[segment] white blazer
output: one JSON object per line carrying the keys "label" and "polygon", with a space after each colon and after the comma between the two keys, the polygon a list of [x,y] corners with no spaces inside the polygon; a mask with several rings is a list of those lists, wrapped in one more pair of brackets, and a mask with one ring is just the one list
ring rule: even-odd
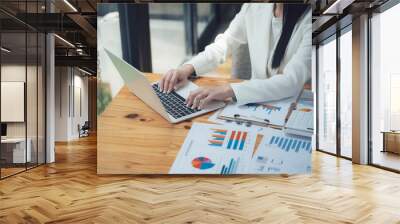
{"label": "white blazer", "polygon": [[294,29],[290,40],[286,49],[285,55],[278,69],[268,69],[271,74],[267,74],[267,66],[271,66],[272,57],[275,47],[270,45],[272,19],[274,15],[273,10],[273,4],[259,3],[248,3],[243,5],[241,10],[234,18],[225,32],[217,36],[214,42],[207,46],[204,51],[200,53],[185,64],[192,64],[197,74],[201,75],[215,69],[219,64],[223,63],[231,52],[242,44],[248,44],[250,56],[252,72],[250,80],[239,83],[230,84],[235,94],[238,104],[242,104],[282,99],[297,94],[311,77],[312,28],[311,14],[311,10],[301,17]]}

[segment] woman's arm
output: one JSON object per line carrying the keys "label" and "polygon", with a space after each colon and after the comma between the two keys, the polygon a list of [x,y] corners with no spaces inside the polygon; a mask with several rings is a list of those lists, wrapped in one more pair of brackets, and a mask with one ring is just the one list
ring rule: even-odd
{"label": "woman's arm", "polygon": [[286,65],[281,74],[278,74],[266,80],[253,80],[231,84],[231,86],[236,97],[238,104],[246,104],[252,102],[259,102],[275,100],[279,100],[284,98],[293,96],[299,92],[307,81],[311,78],[311,63],[312,41],[312,36],[311,13],[309,13],[305,16],[304,27],[302,31],[303,38],[297,51]]}
{"label": "woman's arm", "polygon": [[227,30],[223,33],[218,35],[213,43],[206,46],[205,50],[178,68],[170,70],[163,76],[159,82],[160,90],[164,92],[170,92],[174,89],[176,89],[185,84],[188,78],[194,71],[198,75],[204,74],[213,70],[220,64],[224,62],[229,54],[241,44],[247,43],[246,29],[245,24],[245,15],[248,5],[244,4],[239,12],[231,22]]}
{"label": "woman's arm", "polygon": [[241,10],[235,17],[230,24],[228,28],[224,33],[217,36],[214,42],[206,47],[205,50],[178,68],[170,70],[163,76],[159,82],[160,90],[164,92],[169,92],[182,86],[187,82],[189,76],[195,71],[197,75],[200,75],[213,70],[220,64],[224,62],[229,54],[242,43],[247,43],[246,29],[245,26],[244,15],[248,5],[244,4],[241,9]]}
{"label": "woman's arm", "polygon": [[217,35],[215,41],[207,46],[206,46],[205,50],[184,64],[192,64],[197,75],[200,75],[211,71],[215,69],[218,65],[226,61],[227,56],[231,54],[232,50],[237,48],[241,44],[247,43],[247,39],[245,23],[245,15],[248,5],[244,4],[239,12],[231,22],[228,28],[224,33]]}

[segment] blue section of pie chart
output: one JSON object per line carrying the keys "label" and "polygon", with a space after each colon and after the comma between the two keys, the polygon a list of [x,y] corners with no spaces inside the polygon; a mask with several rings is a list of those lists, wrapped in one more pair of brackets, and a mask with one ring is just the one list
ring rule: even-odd
{"label": "blue section of pie chart", "polygon": [[210,168],[214,167],[215,164],[208,158],[204,157],[198,157],[194,159],[193,158],[192,165],[193,167],[201,170],[210,169]]}

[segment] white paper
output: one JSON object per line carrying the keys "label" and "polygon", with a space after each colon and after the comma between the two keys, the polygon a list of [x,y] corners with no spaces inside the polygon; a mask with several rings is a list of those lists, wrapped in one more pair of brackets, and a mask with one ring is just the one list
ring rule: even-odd
{"label": "white paper", "polygon": [[304,90],[296,106],[296,110],[293,110],[287,122],[286,127],[287,128],[286,132],[305,136],[310,136],[313,134],[314,122],[314,118],[313,113],[314,115],[313,100],[313,93],[308,90]]}
{"label": "white paper", "polygon": [[171,174],[241,174],[246,173],[249,168],[257,134],[255,131],[247,128],[206,124],[198,123],[194,123],[191,128],[169,172]]}
{"label": "white paper", "polygon": [[311,157],[312,149],[311,138],[307,137],[301,137],[285,134],[281,131],[268,128],[263,131],[263,138],[252,159],[251,165],[247,173],[262,174],[298,174],[311,172]]}
{"label": "white paper", "polygon": [[[185,140],[169,172],[171,174],[220,174],[224,175],[231,174],[292,174],[307,173],[311,171],[311,138],[294,136],[285,134],[280,130],[269,128],[257,129],[256,127],[252,128],[246,128],[226,125],[194,123]],[[258,146],[256,144],[257,135],[263,136]],[[253,152],[257,146],[256,151],[253,157]],[[238,132],[241,132],[238,138]]]}

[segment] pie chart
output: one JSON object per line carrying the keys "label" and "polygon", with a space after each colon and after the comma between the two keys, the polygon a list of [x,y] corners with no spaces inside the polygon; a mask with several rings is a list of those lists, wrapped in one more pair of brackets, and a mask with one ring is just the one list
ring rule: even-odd
{"label": "pie chart", "polygon": [[209,169],[213,167],[214,167],[215,164],[208,158],[204,157],[198,157],[192,160],[192,166],[195,168],[202,170]]}

